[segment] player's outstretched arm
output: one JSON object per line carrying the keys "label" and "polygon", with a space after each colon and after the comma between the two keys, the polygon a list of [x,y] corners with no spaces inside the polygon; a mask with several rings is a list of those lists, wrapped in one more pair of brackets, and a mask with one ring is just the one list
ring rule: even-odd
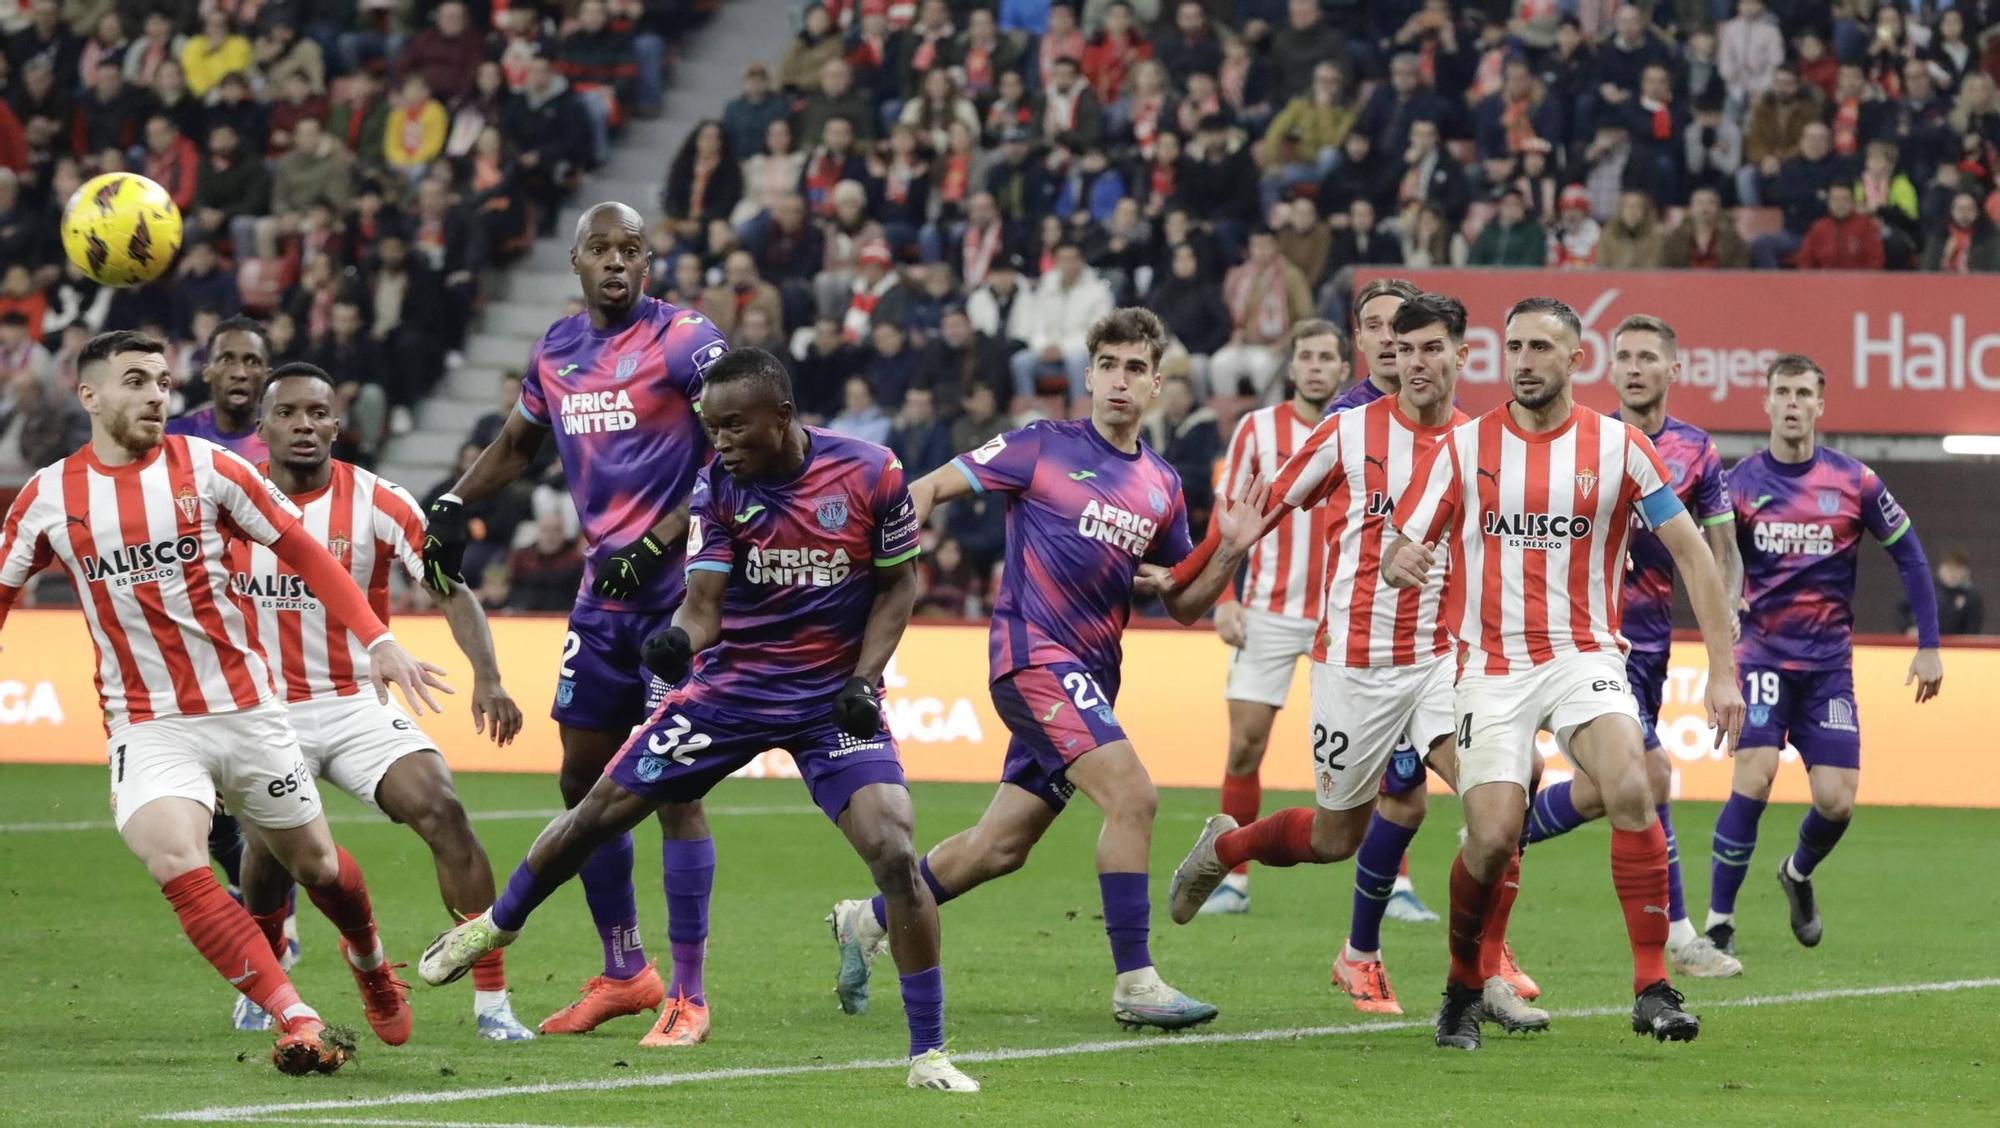
{"label": "player's outstretched arm", "polygon": [[918,526],[926,525],[936,505],[974,493],[972,482],[953,460],[907,486],[912,501]]}
{"label": "player's outstretched arm", "polygon": [[1233,496],[1219,499],[1211,522],[1219,546],[1191,582],[1160,593],[1162,602],[1173,617],[1183,625],[1192,625],[1207,613],[1233,579],[1244,558],[1266,531],[1266,509],[1270,500],[1270,485],[1262,476],[1254,476],[1243,484]]}
{"label": "player's outstretched arm", "polygon": [[452,489],[433,502],[428,511],[426,533],[422,548],[426,585],[439,595],[447,594],[454,583],[462,583],[462,559],[469,536],[464,506],[489,499],[526,472],[550,429],[529,419],[518,410],[509,414],[499,433]]}
{"label": "player's outstretched arm", "polygon": [[1744,720],[1745,706],[1738,683],[1733,655],[1734,621],[1733,601],[1726,592],[1718,563],[1690,516],[1683,510],[1658,525],[1654,532],[1670,552],[1684,581],[1708,652],[1709,671],[1706,694],[1710,725],[1717,730],[1716,744],[1733,752]]}
{"label": "player's outstretched arm", "polygon": [[455,642],[472,666],[474,679],[471,706],[476,733],[488,734],[496,746],[505,747],[518,735],[523,725],[523,713],[504,687],[488,622],[477,597],[461,582],[446,596],[425,588],[449,625]]}

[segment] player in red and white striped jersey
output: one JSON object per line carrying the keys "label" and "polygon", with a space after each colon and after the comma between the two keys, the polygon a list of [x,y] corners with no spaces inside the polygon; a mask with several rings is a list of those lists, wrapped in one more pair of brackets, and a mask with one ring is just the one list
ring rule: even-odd
{"label": "player in red and white striped jersey", "polygon": [[[334,620],[311,586],[276,551],[252,538],[232,538],[227,553],[231,588],[250,612],[314,780],[328,782],[415,831],[432,851],[438,882],[453,921],[474,917],[491,905],[495,891],[489,860],[456,796],[450,771],[433,743],[405,712],[368,694],[356,675],[368,662],[361,640],[348,625]],[[475,674],[471,707],[475,728],[505,747],[521,729],[522,713],[502,685],[489,628],[477,600],[461,582],[444,596],[422,585],[423,520],[418,505],[404,490],[364,469],[330,458],[340,423],[328,374],[312,364],[294,363],[276,368],[269,381],[259,435],[271,454],[262,471],[299,509],[304,530],[345,566],[379,618],[388,622],[390,570],[398,567],[437,603]],[[275,947],[281,945],[290,881],[253,838],[243,856],[241,887],[246,906]],[[476,1033],[492,1040],[527,1040],[535,1036],[511,1012],[499,951],[474,966]],[[234,1020],[238,1029],[264,1029],[269,1018],[244,999]]]}
{"label": "player in red and white striped jersey", "polygon": [[[1366,1013],[1402,1014],[1380,957],[1379,925],[1394,876],[1425,809],[1419,799],[1406,826],[1387,822],[1375,808],[1390,776],[1401,777],[1396,793],[1422,795],[1423,756],[1447,751],[1453,726],[1450,640],[1439,619],[1445,572],[1440,564],[1420,587],[1399,590],[1384,582],[1381,571],[1392,502],[1413,479],[1419,460],[1464,418],[1451,404],[1457,373],[1466,355],[1464,306],[1444,295],[1420,294],[1402,303],[1393,320],[1401,378],[1398,393],[1325,419],[1276,474],[1266,527],[1308,510],[1324,515],[1329,564],[1321,626],[1312,653],[1313,750],[1318,809],[1292,808],[1240,827],[1227,812],[1209,822],[1174,877],[1171,909],[1176,922],[1186,922],[1225,868],[1251,859],[1277,866],[1358,858],[1355,918],[1346,945],[1333,964],[1332,979]],[[1531,979],[1516,988],[1502,970],[1504,929],[1495,928],[1488,955],[1487,1009],[1513,1030],[1546,1026],[1547,1013],[1526,1006],[1520,995],[1537,993]],[[1449,762],[1440,774],[1453,779]]]}
{"label": "player in red and white striped jersey", "polygon": [[319,1015],[303,1003],[248,913],[216,882],[207,857],[208,828],[218,795],[268,846],[336,926],[362,992],[370,1023],[386,1042],[408,1037],[406,986],[385,960],[359,866],[334,842],[259,648],[256,627],[228,594],[224,537],[241,536],[272,546],[364,640],[374,692],[386,700],[388,684],[436,709],[428,688],[445,688],[438,671],[404,653],[333,558],[299,525],[297,511],[244,460],[202,439],[163,435],[171,378],[161,341],[121,330],[95,337],[79,355],[80,398],[93,426],[89,445],[35,475],[12,504],[0,534],[0,622],[33,573],[54,561],[69,571],[96,645],[100,696],[106,718],[114,820],[123,840],[161,886],[192,943],[233,986],[278,1018],[284,1029],[272,1056],[283,1072],[332,1071],[346,1059],[346,1051],[324,1040]]}
{"label": "player in red and white striped jersey", "polygon": [[[1261,801],[1260,772],[1275,718],[1287,698],[1297,661],[1311,653],[1325,593],[1326,511],[1300,508],[1279,519],[1248,557],[1240,602],[1232,585],[1216,608],[1214,623],[1218,636],[1235,650],[1224,694],[1229,718],[1229,744],[1221,794],[1221,810],[1246,824],[1256,819]],[[1288,377],[1294,392],[1287,401],[1250,411],[1239,420],[1228,446],[1224,489],[1232,497],[1257,476],[1272,481],[1291,455],[1307,442],[1347,371],[1342,334],[1333,323],[1317,319],[1297,322],[1290,334]],[[1202,913],[1241,913],[1249,909],[1247,864],[1229,873],[1202,907]]]}
{"label": "player in red and white striped jersey", "polygon": [[1692,1040],[1700,1026],[1667,979],[1664,947],[1668,936],[1667,846],[1650,798],[1636,702],[1626,683],[1624,639],[1617,634],[1622,576],[1634,516],[1655,531],[1685,579],[1708,648],[1712,674],[1706,693],[1711,720],[1732,748],[1745,711],[1734,677],[1730,609],[1715,562],[1648,440],[1636,428],[1573,403],[1569,379],[1582,358],[1580,319],[1567,305],[1547,297],[1517,302],[1506,322],[1504,350],[1514,400],[1456,429],[1427,456],[1392,515],[1399,535],[1384,572],[1398,586],[1421,586],[1434,573],[1437,542],[1450,542],[1445,619],[1459,641],[1457,772],[1469,836],[1452,871],[1450,939],[1452,970],[1435,1032],[1439,1046],[1472,1049],[1479,1045],[1481,933],[1521,834],[1539,728],[1551,731],[1570,760],[1599,786],[1612,828],[1612,869],[1635,959],[1633,1029],[1663,1039]]}

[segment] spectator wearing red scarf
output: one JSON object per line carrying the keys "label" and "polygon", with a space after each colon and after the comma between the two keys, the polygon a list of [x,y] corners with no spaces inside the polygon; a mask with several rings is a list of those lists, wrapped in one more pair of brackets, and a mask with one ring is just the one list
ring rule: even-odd
{"label": "spectator wearing red scarf", "polygon": [[1952,196],[1947,223],[1932,236],[1923,253],[1922,270],[1949,273],[2000,272],[2000,235],[1981,212],[1978,200],[1970,191],[1959,191]]}
{"label": "spectator wearing red scarf", "polygon": [[1115,0],[1106,10],[1103,27],[1088,41],[1082,56],[1082,69],[1099,101],[1108,105],[1121,98],[1128,76],[1138,64],[1151,58],[1153,53],[1152,45],[1138,32],[1130,5],[1122,0]]}

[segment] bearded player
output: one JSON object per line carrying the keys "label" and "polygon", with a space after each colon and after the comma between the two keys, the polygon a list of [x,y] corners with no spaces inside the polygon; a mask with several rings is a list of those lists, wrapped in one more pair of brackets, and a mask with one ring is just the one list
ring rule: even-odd
{"label": "bearded player", "polygon": [[284,1073],[332,1072],[351,1051],[327,1036],[319,1014],[303,1002],[256,923],[216,880],[205,849],[217,796],[251,829],[340,931],[342,951],[363,994],[370,1026],[391,1045],[408,1036],[411,1011],[378,937],[361,869],[332,839],[296,737],[275,694],[255,627],[228,592],[224,537],[240,535],[270,548],[324,598],[330,618],[358,634],[367,677],[380,701],[397,684],[414,710],[419,700],[437,712],[430,688],[448,690],[437,668],[416,662],[395,642],[346,572],[300,523],[297,511],[244,460],[204,440],[163,434],[172,379],[160,340],[119,330],[93,337],[79,356],[79,395],[93,427],[88,445],[32,477],[11,505],[0,539],[0,623],[32,573],[55,561],[69,572],[95,645],[116,829],[159,885],[193,945],[230,984],[275,1017],[281,1029],[272,1058]]}
{"label": "bearded player", "polygon": [[[525,473],[541,444],[553,433],[586,544],[586,571],[565,638],[554,709],[563,747],[560,787],[566,807],[581,802],[623,742],[668,689],[642,665],[643,640],[666,628],[681,597],[688,495],[709,452],[697,410],[703,371],[727,352],[727,342],[707,318],[641,294],[652,258],[640,216],[620,203],[591,207],[578,222],[569,260],[583,287],[585,310],[553,325],[531,353],[517,410],[458,483],[431,506],[424,552],[429,586],[442,595],[456,588],[467,536],[464,506],[491,498]],[[672,983],[663,984],[641,945],[632,884],[633,848],[629,834],[616,835],[581,869],[581,884],[603,947],[603,973],[586,981],[579,1000],[542,1022],[542,1033],[583,1033],[614,1017],[660,1009],[661,1018],[641,1042],[649,1046],[691,1045],[707,1039],[709,1021],[702,979],[715,851],[700,804],[670,802],[660,807],[663,866],[672,956]]]}
{"label": "bearded player", "polygon": [[783,362],[761,349],[732,353],[709,370],[702,417],[716,453],[695,487],[688,537],[687,594],[670,627],[646,642],[649,663],[678,685],[622,750],[585,799],[545,829],[491,911],[444,934],[426,951],[419,970],[431,984],[447,982],[519,933],[533,909],[570,877],[598,843],[639,823],[661,801],[691,802],[771,747],[789,750],[814,800],[866,863],[888,903],[888,935],[898,968],[910,1037],[909,1087],[969,1094],[980,1086],[953,1066],[943,1048],[943,997],[936,905],[916,874],[912,808],[893,737],[884,724],[878,695],[882,675],[915,607],[920,530],[898,458],[881,446],[800,424]]}
{"label": "bearded player", "polygon": [[[1643,314],[1626,317],[1612,333],[1612,360],[1621,406],[1615,417],[1638,428],[1653,445],[1667,469],[1669,484],[1704,533],[1727,593],[1741,590],[1742,567],[1729,492],[1720,457],[1706,432],[1666,414],[1666,396],[1680,371],[1675,331],[1663,321]],[[1727,978],[1741,973],[1741,963],[1696,930],[1686,911],[1677,840],[1670,815],[1672,766],[1656,731],[1670,652],[1674,562],[1654,532],[1642,527],[1633,530],[1620,631],[1630,645],[1626,671],[1639,707],[1652,797],[1669,849],[1669,956],[1678,971],[1699,978]],[[1589,775],[1583,775],[1538,790],[1528,813],[1524,844],[1540,843],[1603,815],[1603,801]]]}
{"label": "bearded player", "polygon": [[1943,677],[1936,603],[1928,562],[1908,516],[1867,464],[1817,444],[1816,425],[1825,408],[1824,371],[1808,357],[1789,353],[1773,361],[1766,374],[1769,448],[1741,461],[1728,472],[1747,578],[1742,634],[1737,650],[1750,715],[1735,760],[1731,791],[1715,826],[1708,936],[1723,951],[1735,950],[1735,901],[1750,860],[1782,748],[1789,739],[1807,768],[1812,801],[1799,827],[1795,849],[1778,868],[1778,881],[1788,901],[1793,936],[1805,947],[1817,946],[1823,933],[1811,877],[1849,828],[1859,781],[1860,745],[1852,675],[1852,628],[1859,546],[1864,531],[1882,544],[1894,559],[1918,628],[1918,647],[1907,676],[1919,705],[1937,696]]}
{"label": "bearded player", "polygon": [[[233,589],[251,614],[312,776],[413,830],[429,847],[446,908],[455,921],[475,915],[493,902],[491,864],[455,793],[451,772],[433,744],[404,712],[363,692],[355,674],[359,642],[349,629],[333,625],[316,593],[275,553],[251,540],[231,540],[228,555]],[[364,469],[330,458],[340,425],[332,380],[315,365],[293,362],[272,372],[259,431],[273,456],[261,470],[298,507],[305,530],[330,550],[367,594],[372,610],[387,623],[389,571],[398,567],[421,583],[422,510],[404,490]],[[475,674],[471,705],[475,728],[503,748],[519,733],[522,713],[503,687],[486,618],[471,592],[459,584],[448,597],[432,596]],[[255,838],[242,861],[244,904],[274,945],[279,945],[291,881]],[[528,1041],[534,1035],[512,1015],[500,952],[475,966],[474,1024],[479,1037],[503,1041]],[[244,997],[235,1016],[237,1029],[267,1029],[270,1018]]]}
{"label": "bearded player", "polygon": [[[991,694],[1011,737],[998,792],[976,825],[935,845],[918,867],[938,904],[1018,869],[1078,789],[1104,814],[1096,854],[1103,918],[1115,969],[1112,1015],[1123,1026],[1177,1029],[1211,1021],[1218,1009],[1175,990],[1158,975],[1149,952],[1149,851],[1157,798],[1156,788],[1115,713],[1124,632],[1141,564],[1172,566],[1191,551],[1179,476],[1165,460],[1139,442],[1140,421],[1162,386],[1157,364],[1169,338],[1159,319],[1148,310],[1127,308],[1101,318],[1087,335],[1092,414],[1065,422],[1039,422],[1002,434],[910,486],[920,522],[936,504],[975,492],[1008,494],[1005,566],[990,630]],[[1187,625],[1208,611],[1260,533],[1265,484],[1253,480],[1243,492],[1220,502],[1215,522],[1221,547],[1191,585],[1162,595],[1170,613]],[[841,958],[835,993],[848,1014],[867,1009],[869,968],[888,924],[880,897],[838,902],[829,918]]]}
{"label": "bearded player", "polygon": [[1623,908],[1634,961],[1633,1030],[1664,1040],[1692,1040],[1700,1026],[1666,976],[1668,852],[1648,786],[1638,708],[1626,683],[1624,641],[1617,631],[1623,567],[1634,518],[1657,533],[1686,581],[1712,664],[1705,696],[1718,741],[1733,747],[1743,714],[1729,647],[1731,613],[1715,563],[1650,444],[1636,428],[1573,403],[1570,379],[1582,357],[1580,319],[1554,298],[1530,298],[1516,304],[1507,317],[1503,349],[1514,398],[1477,419],[1457,426],[1429,453],[1396,506],[1385,576],[1394,587],[1419,587],[1433,574],[1439,542],[1448,542],[1450,565],[1444,623],[1458,640],[1460,673],[1455,693],[1457,771],[1468,836],[1452,869],[1449,980],[1435,1026],[1438,1046],[1475,1050],[1481,1041],[1481,942],[1510,860],[1516,856],[1535,764],[1535,733],[1545,728],[1603,796],[1610,824],[1613,884]]}
{"label": "bearded player", "polygon": [[[1228,812],[1211,819],[1175,873],[1170,893],[1172,918],[1185,924],[1225,870],[1250,859],[1277,866],[1357,859],[1356,915],[1345,946],[1333,963],[1332,979],[1365,1013],[1402,1014],[1379,950],[1380,905],[1416,827],[1385,835],[1377,794],[1422,793],[1425,769],[1413,752],[1408,767],[1396,764],[1404,749],[1423,749],[1449,781],[1453,726],[1451,644],[1438,613],[1446,579],[1441,561],[1417,590],[1399,591],[1384,582],[1380,570],[1389,508],[1411,482],[1415,466],[1464,416],[1452,406],[1457,374],[1467,355],[1465,307],[1445,295],[1421,294],[1401,303],[1392,322],[1399,355],[1399,392],[1322,421],[1277,472],[1266,528],[1310,511],[1322,515],[1327,555],[1325,608],[1312,654],[1313,746],[1317,809],[1291,808],[1239,828]],[[1510,1032],[1546,1029],[1550,1016],[1522,1000],[1539,992],[1504,952],[1504,919],[1518,885],[1518,868],[1511,870],[1482,955],[1484,1012]],[[1174,570],[1179,577],[1197,566],[1206,545]],[[1361,883],[1376,882],[1373,898]]]}

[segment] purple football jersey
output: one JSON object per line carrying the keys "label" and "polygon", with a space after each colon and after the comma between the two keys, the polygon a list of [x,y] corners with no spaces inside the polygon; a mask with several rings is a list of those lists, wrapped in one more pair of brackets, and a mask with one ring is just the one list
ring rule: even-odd
{"label": "purple football jersey", "polygon": [[[557,321],[536,345],[525,373],[518,410],[529,421],[552,430],[586,542],[586,567],[578,606],[606,605],[588,594],[596,569],[608,556],[634,543],[688,497],[697,473],[709,457],[709,447],[697,414],[702,374],[728,351],[727,341],[709,319],[645,296],[625,323],[595,330],[584,312]],[[658,608],[678,604],[683,588],[682,551],[677,545],[649,587],[619,607]]]}
{"label": "purple football jersey", "polygon": [[705,702],[761,719],[783,720],[819,714],[855,672],[876,592],[875,570],[909,561],[918,554],[920,533],[900,462],[886,447],[809,426],[806,462],[794,475],[780,481],[741,481],[713,461],[701,471],[692,499],[687,572],[716,571],[728,574],[719,641],[700,655],[693,673],[696,695]]}
{"label": "purple football jersey", "polygon": [[198,437],[225,448],[249,461],[254,465],[266,461],[269,456],[267,445],[258,433],[255,422],[244,432],[228,433],[219,428],[214,405],[210,404],[181,416],[168,420],[164,430],[168,434]]}
{"label": "purple football jersey", "polygon": [[1021,668],[1067,662],[1109,674],[1120,669],[1123,631],[1129,618],[1134,578],[1141,561],[1172,567],[1192,551],[1180,478],[1171,465],[1144,445],[1129,455],[1111,445],[1088,418],[1057,422],[1042,421],[999,436],[952,462],[978,492],[1008,492],[1005,565],[990,627],[990,678],[995,681]]}
{"label": "purple football jersey", "polygon": [[1801,670],[1838,669],[1850,665],[1858,549],[1863,529],[1887,546],[1910,530],[1910,519],[1872,470],[1855,459],[1820,446],[1806,463],[1781,463],[1766,450],[1742,460],[1729,470],[1729,490],[1735,505],[1738,539],[1745,567],[1745,597],[1749,605],[1736,653],[1739,666]]}
{"label": "purple football jersey", "polygon": [[1364,376],[1346,390],[1338,395],[1327,407],[1325,414],[1328,417],[1353,408],[1362,407],[1379,399],[1387,394],[1370,379]]}
{"label": "purple football jersey", "polygon": [[[1620,630],[1636,651],[1666,652],[1671,646],[1673,584],[1676,572],[1671,554],[1657,536],[1634,512],[1632,537],[1628,554],[1629,565],[1623,585],[1623,608]],[[1721,459],[1706,431],[1668,416],[1660,432],[1649,437],[1667,470],[1669,485],[1699,526],[1711,526],[1733,518],[1734,513]]]}

